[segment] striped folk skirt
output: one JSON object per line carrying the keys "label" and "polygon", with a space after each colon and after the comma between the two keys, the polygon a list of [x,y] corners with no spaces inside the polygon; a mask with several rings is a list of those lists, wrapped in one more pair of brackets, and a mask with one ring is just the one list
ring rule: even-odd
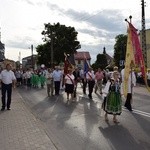
{"label": "striped folk skirt", "polygon": [[107,96],[106,99],[105,109],[104,109],[108,114],[119,115],[121,114],[122,110],[122,103],[121,94],[117,92],[111,91],[110,91]]}

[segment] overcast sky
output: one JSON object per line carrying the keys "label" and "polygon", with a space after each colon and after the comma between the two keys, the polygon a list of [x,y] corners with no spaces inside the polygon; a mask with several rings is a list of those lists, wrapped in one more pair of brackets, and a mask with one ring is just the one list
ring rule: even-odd
{"label": "overcast sky", "polygon": [[[78,51],[89,51],[92,58],[92,62],[94,62],[98,53],[102,53],[104,45],[106,47],[106,51],[109,55],[113,56],[113,49],[115,41],[115,37],[119,34],[126,34],[127,26],[125,19],[132,15],[132,22],[137,29],[141,31],[141,0],[0,0],[0,18],[1,36],[1,40],[5,45],[5,54],[6,58],[11,59],[17,61],[19,56],[19,51],[21,54],[21,58],[31,55],[30,45],[33,44],[34,46],[34,54],[36,54],[35,46],[43,43],[42,41],[43,35],[42,37],[41,33],[44,29],[44,23],[49,23],[53,24],[58,22],[63,25],[75,27],[75,29],[78,33],[78,37],[77,37],[81,44],[81,49]],[[145,11],[146,25],[146,29],[150,29],[150,0],[145,0],[146,4]]]}

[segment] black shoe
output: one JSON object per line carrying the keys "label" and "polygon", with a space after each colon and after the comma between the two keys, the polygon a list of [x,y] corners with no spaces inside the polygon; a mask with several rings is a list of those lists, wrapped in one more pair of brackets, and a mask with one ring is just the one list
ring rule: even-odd
{"label": "black shoe", "polygon": [[7,110],[11,110],[11,108],[7,108]]}
{"label": "black shoe", "polygon": [[129,111],[133,111],[130,107],[130,109],[128,108]]}
{"label": "black shoe", "polygon": [[6,108],[1,108],[1,111],[4,111],[5,109]]}
{"label": "black shoe", "polygon": [[126,109],[130,110],[128,111],[133,111],[132,108],[128,107],[125,105],[123,106],[127,108]]}
{"label": "black shoe", "polygon": [[92,96],[90,95],[88,95],[89,99],[92,100]]}

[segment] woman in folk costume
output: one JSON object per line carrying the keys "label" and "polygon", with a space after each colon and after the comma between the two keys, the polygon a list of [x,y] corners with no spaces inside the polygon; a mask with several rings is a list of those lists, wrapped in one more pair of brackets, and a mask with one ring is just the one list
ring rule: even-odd
{"label": "woman in folk costume", "polygon": [[69,95],[71,95],[71,99],[73,99],[74,86],[75,82],[74,80],[75,78],[73,74],[73,72],[71,68],[68,69],[68,74],[65,75],[64,81],[65,87],[65,91],[67,94],[67,101],[69,101]]}
{"label": "woman in folk costume", "polygon": [[44,75],[44,72],[40,71],[39,74],[39,79],[41,86],[41,88],[44,88],[45,83],[46,79]]}
{"label": "woman in folk costume", "polygon": [[38,83],[37,78],[37,72],[35,70],[32,74],[31,79],[32,86],[36,88],[38,87],[38,84],[37,81]]}
{"label": "woman in folk costume", "polygon": [[118,67],[116,66],[114,66],[112,75],[111,76],[112,79],[115,72],[116,73],[117,71],[118,75],[119,80],[121,77],[119,70],[118,72]]}
{"label": "woman in folk costume", "polygon": [[114,123],[118,123],[118,121],[116,117],[116,116],[121,114],[122,110],[122,103],[121,96],[120,87],[120,83],[119,79],[120,75],[119,75],[118,71],[114,71],[113,76],[110,80],[110,83],[108,88],[108,92],[105,91],[106,94],[107,92],[106,101],[105,107],[104,109],[106,113],[105,116],[105,120],[108,121],[108,114],[112,114],[113,116],[113,121]]}

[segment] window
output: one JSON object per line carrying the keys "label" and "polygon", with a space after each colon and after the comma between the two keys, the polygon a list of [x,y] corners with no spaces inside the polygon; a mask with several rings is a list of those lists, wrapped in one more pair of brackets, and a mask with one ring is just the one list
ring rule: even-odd
{"label": "window", "polygon": [[81,64],[81,60],[78,60],[78,64]]}

